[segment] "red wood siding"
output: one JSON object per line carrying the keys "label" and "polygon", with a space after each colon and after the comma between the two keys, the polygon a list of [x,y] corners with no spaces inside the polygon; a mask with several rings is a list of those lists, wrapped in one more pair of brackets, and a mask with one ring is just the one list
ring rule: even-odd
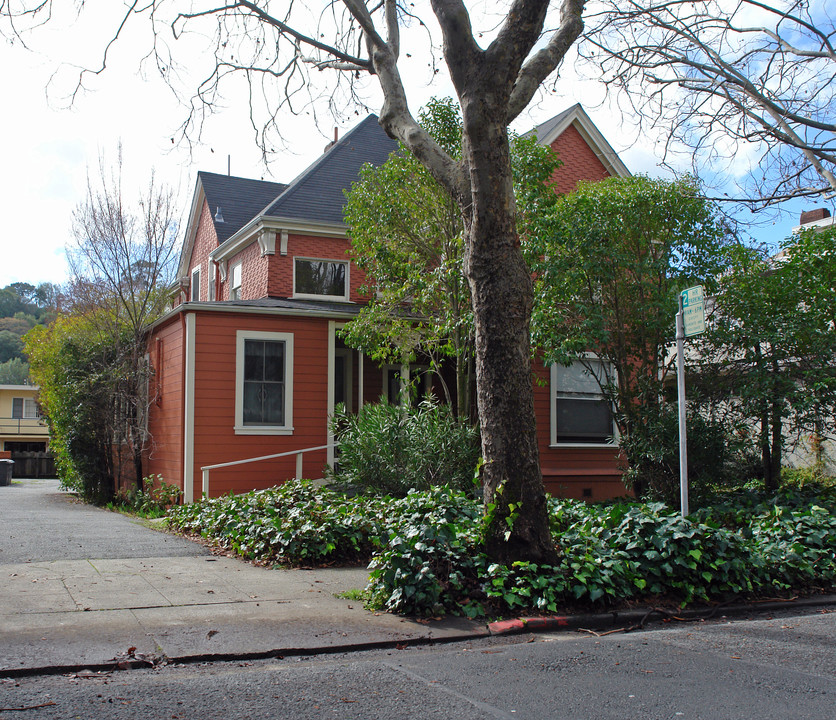
{"label": "red wood siding", "polygon": [[184,420],[183,415],[183,348],[182,315],[177,314],[168,323],[155,329],[149,340],[148,351],[154,374],[151,386],[154,393],[154,400],[149,417],[150,444],[145,459],[145,470],[147,474],[161,475],[166,482],[182,487],[183,439]]}
{"label": "red wood siding", "polygon": [[626,495],[618,465],[619,449],[606,447],[551,447],[550,369],[535,361],[531,364],[537,380],[534,385],[534,400],[541,468],[546,491],[555,496],[590,500],[599,500]]}
{"label": "red wood siding", "polygon": [[551,145],[552,149],[557,153],[562,164],[553,174],[556,184],[555,190],[560,194],[572,192],[581,180],[593,182],[601,180],[610,176],[607,170],[574,126],[570,125]]}
{"label": "red wood siding", "polygon": [[[201,466],[302,449],[325,444],[327,436],[328,320],[322,319],[203,312],[196,318],[194,472],[195,497],[200,497],[202,490]],[[234,430],[235,410],[236,334],[238,330],[293,333],[294,347],[293,402],[292,413],[293,435],[236,435]],[[295,474],[295,457],[291,457],[216,470],[210,472],[210,496],[217,496],[230,491],[237,493],[279,484]],[[326,451],[305,454],[303,474],[307,477],[321,477],[326,461]]]}

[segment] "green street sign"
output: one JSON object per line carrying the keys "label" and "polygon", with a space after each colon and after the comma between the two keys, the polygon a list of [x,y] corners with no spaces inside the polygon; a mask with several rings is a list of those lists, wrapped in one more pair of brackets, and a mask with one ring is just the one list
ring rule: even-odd
{"label": "green street sign", "polygon": [[701,334],[705,331],[704,295],[702,286],[697,286],[683,290],[681,294],[682,302],[683,324],[685,338]]}

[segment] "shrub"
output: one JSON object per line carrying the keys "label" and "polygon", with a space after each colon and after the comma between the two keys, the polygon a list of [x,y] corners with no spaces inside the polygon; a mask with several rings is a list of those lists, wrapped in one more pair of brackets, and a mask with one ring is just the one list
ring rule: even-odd
{"label": "shrub", "polygon": [[764,500],[765,493],[750,491],[716,510],[705,509],[686,519],[661,503],[592,505],[573,500],[549,500],[550,523],[559,559],[553,567],[518,561],[507,566],[489,562],[481,549],[482,509],[472,497],[446,486],[411,492],[401,499],[363,495],[351,497],[301,481],[290,481],[280,488],[206,501],[170,510],[172,527],[200,533],[248,558],[264,562],[323,564],[370,561],[370,581],[365,593],[371,606],[402,614],[427,615],[450,613],[472,616],[513,613],[528,610],[555,612],[563,605],[605,606],[636,598],[660,596],[682,602],[836,586],[836,519],[831,510],[811,500],[810,494],[794,489]]}
{"label": "shrub", "polygon": [[830,511],[818,505],[794,509],[789,507],[776,505],[752,518],[747,534],[751,537],[754,552],[762,556],[768,569],[767,580],[774,586],[781,589],[832,586],[836,580],[836,519]]}
{"label": "shrub", "polygon": [[109,507],[130,512],[147,517],[161,517],[165,515],[167,510],[178,503],[182,492],[177,486],[167,483],[160,474],[145,477],[142,484],[147,490],[136,488],[126,493],[124,491],[117,493],[115,502],[109,503]]}
{"label": "shrub", "polygon": [[448,406],[429,400],[422,402],[417,409],[391,405],[382,400],[379,404],[365,404],[357,415],[346,412],[343,407],[338,407],[332,421],[334,433],[340,440],[339,469],[335,476],[336,481],[360,486],[372,492],[404,497],[411,489],[423,490],[443,485],[465,492],[473,492],[474,471],[480,452],[478,429],[456,421]]}
{"label": "shrub", "polygon": [[473,594],[478,588],[476,565],[478,550],[480,510],[476,503],[460,492],[445,486],[421,492],[410,491],[405,498],[391,502],[388,507],[388,541],[370,565],[371,574],[368,589],[370,606],[402,614],[433,615],[445,612],[479,614],[483,610]]}
{"label": "shrub", "polygon": [[[724,487],[758,475],[760,459],[752,456],[740,433],[736,429],[689,408],[687,415],[688,457],[688,475],[691,494],[696,497],[706,494],[710,488]],[[646,488],[643,499],[661,501],[672,505],[679,504],[679,431],[678,412],[675,404],[666,404],[654,417],[645,421],[643,433],[635,433],[621,438],[620,445],[626,456],[630,458],[630,466],[625,469],[625,480],[628,485]]]}
{"label": "shrub", "polygon": [[236,496],[232,495],[174,508],[169,513],[171,527],[178,530],[199,534],[224,547],[228,547],[244,557],[262,562],[278,562],[292,565],[324,563],[368,561],[374,548],[380,545],[382,533],[383,500],[369,497],[348,498],[329,489],[314,486],[310,481],[291,480],[279,487]]}

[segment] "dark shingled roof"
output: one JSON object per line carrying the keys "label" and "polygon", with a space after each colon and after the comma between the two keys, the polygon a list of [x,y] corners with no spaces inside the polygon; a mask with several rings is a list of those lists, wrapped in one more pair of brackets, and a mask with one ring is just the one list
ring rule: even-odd
{"label": "dark shingled roof", "polygon": [[230,176],[200,171],[198,175],[204,191],[213,219],[220,207],[224,222],[213,222],[220,244],[226,240],[257,216],[285,190],[286,184]]}
{"label": "dark shingled roof", "polygon": [[349,188],[358,178],[358,174],[363,164],[368,163],[378,166],[384,163],[391,152],[398,148],[397,142],[388,137],[380,126],[376,115],[369,115],[328,150],[291,183],[262,214],[266,216],[290,218],[318,222],[343,223],[344,190]]}

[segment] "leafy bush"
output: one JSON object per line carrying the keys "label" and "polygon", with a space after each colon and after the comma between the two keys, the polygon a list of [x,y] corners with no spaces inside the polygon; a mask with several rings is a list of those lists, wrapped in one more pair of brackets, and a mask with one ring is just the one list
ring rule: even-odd
{"label": "leafy bush", "polygon": [[474,472],[480,452],[479,433],[476,428],[456,421],[448,406],[427,399],[417,409],[391,405],[384,401],[366,405],[355,415],[338,406],[332,421],[335,436],[340,438],[339,468],[335,480],[356,485],[374,492],[403,497],[412,489],[425,490],[435,486],[447,485],[460,491],[472,492]]}
{"label": "leafy bush", "polygon": [[462,493],[445,486],[422,492],[412,491],[404,498],[390,502],[388,509],[388,542],[370,563],[371,574],[368,588],[370,605],[403,614],[432,615],[444,612],[467,612],[470,605],[474,615],[482,610],[478,604],[471,605],[470,594],[476,587],[475,561],[478,551],[480,509],[475,502]]}
{"label": "leafy bush", "polygon": [[747,534],[751,537],[754,548],[765,560],[768,581],[772,586],[783,589],[832,586],[836,580],[836,519],[830,511],[817,505],[798,509],[776,506],[752,518]]}
{"label": "leafy bush", "polygon": [[[674,404],[667,404],[653,409],[654,417],[644,420],[642,433],[635,432],[621,438],[620,445],[626,456],[630,458],[630,466],[625,468],[625,482],[631,487],[636,486],[646,489],[642,499],[662,501],[675,506],[679,502],[679,431],[678,412]],[[736,429],[689,408],[687,418],[689,487],[692,495],[698,497],[705,494],[713,487],[725,487],[744,479],[758,477],[760,460],[752,455],[742,436]]]}
{"label": "leafy bush", "polygon": [[383,500],[364,496],[350,499],[339,493],[315,486],[309,481],[291,480],[280,487],[236,496],[231,495],[174,508],[169,513],[171,527],[178,530],[199,534],[224,547],[228,547],[248,559],[297,565],[308,563],[324,563],[368,561],[374,548],[380,545],[382,532]]}
{"label": "leafy bush", "polygon": [[664,504],[619,503],[593,506],[576,500],[549,500],[550,521],[558,557],[554,567],[521,562],[505,566],[490,562],[481,550],[482,509],[474,499],[447,486],[409,492],[403,499],[362,495],[351,497],[301,481],[291,481],[279,488],[171,508],[171,526],[198,533],[253,560],[294,564],[330,564],[336,562],[370,562],[370,581],[365,593],[370,606],[402,614],[426,615],[461,613],[472,617],[532,610],[553,613],[563,606],[607,606],[626,600],[660,596],[683,603],[695,601],[836,586],[836,518],[831,510],[814,502],[808,492],[791,490],[764,500],[765,493],[738,494],[737,500],[683,519]]}
{"label": "leafy bush", "polygon": [[129,492],[118,492],[114,501],[107,505],[112,509],[123,510],[147,517],[162,517],[166,514],[167,510],[178,503],[182,493],[179,487],[167,483],[160,474],[144,477],[142,486],[149,489],[134,488]]}

